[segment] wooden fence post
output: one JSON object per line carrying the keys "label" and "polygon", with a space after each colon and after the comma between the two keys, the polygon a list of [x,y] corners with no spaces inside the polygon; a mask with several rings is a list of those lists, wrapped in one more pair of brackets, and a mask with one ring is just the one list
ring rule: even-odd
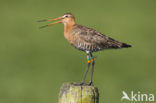
{"label": "wooden fence post", "polygon": [[96,86],[81,85],[77,85],[74,83],[64,83],[61,88],[60,90],[59,97],[59,102],[57,103],[99,103],[99,97],[98,88],[94,87]]}

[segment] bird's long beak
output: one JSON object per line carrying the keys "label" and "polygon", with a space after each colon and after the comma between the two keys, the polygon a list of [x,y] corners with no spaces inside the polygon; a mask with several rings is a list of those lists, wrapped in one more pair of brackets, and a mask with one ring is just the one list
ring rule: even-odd
{"label": "bird's long beak", "polygon": [[60,18],[49,19],[45,19],[37,21],[39,22],[43,22],[50,21],[61,20],[59,21],[45,25],[40,27],[40,28],[44,28],[58,23],[62,23],[61,19],[62,21],[62,17],[58,17]]}

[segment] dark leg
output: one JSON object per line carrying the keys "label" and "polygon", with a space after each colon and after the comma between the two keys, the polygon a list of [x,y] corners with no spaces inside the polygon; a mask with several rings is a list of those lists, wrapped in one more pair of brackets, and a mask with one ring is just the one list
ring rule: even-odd
{"label": "dark leg", "polygon": [[82,80],[81,84],[84,84],[86,76],[90,66],[91,61],[90,58],[90,54],[88,52],[87,56],[88,64],[84,75]]}
{"label": "dark leg", "polygon": [[89,84],[90,85],[94,84],[93,83],[93,77],[94,69],[95,61],[93,56],[92,55],[91,53],[91,59],[92,65],[91,76]]}

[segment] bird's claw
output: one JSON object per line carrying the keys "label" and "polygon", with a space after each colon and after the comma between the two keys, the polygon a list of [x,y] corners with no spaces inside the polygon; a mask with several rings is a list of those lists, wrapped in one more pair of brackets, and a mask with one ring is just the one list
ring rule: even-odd
{"label": "bird's claw", "polygon": [[72,83],[77,86],[81,86],[85,84],[84,82],[79,82],[81,83]]}
{"label": "bird's claw", "polygon": [[93,85],[93,82],[91,80],[88,84],[89,86]]}
{"label": "bird's claw", "polygon": [[93,82],[90,81],[89,83],[82,82],[78,83],[72,83],[76,86],[93,86]]}

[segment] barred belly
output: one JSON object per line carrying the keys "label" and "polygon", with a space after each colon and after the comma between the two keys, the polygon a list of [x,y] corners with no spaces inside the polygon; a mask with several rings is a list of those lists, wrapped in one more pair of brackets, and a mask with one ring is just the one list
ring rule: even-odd
{"label": "barred belly", "polygon": [[95,44],[85,43],[79,43],[81,42],[73,44],[72,45],[79,50],[84,51],[96,52],[97,51],[101,50],[103,49],[99,47],[94,45]]}

